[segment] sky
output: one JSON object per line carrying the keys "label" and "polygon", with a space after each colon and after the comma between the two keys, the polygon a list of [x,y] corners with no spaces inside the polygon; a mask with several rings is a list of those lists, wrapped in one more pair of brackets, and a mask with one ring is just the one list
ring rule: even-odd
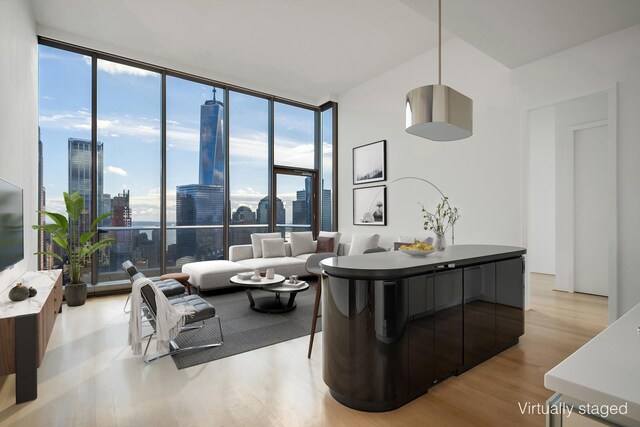
{"label": "sky", "polygon": [[[98,138],[104,145],[104,193],[114,196],[129,189],[133,221],[160,222],[161,152],[161,76],[156,73],[103,60],[98,60],[98,106],[97,110]],[[41,138],[43,142],[44,176],[47,210],[63,211],[62,192],[68,190],[68,137],[91,139],[91,60],[86,56],[40,45],[39,97]],[[259,200],[267,195],[268,175],[267,155],[268,121],[268,100],[232,91],[229,95],[229,107],[230,159],[230,188],[232,213],[241,205],[247,205],[255,211]],[[205,101],[212,98],[212,86],[205,85],[169,76],[167,82],[167,220],[169,226],[176,220],[175,189],[177,185],[198,183],[200,107]],[[312,111],[275,102],[274,111],[275,164],[313,168],[313,150],[314,116]],[[295,192],[304,188],[304,178],[287,177],[278,180],[278,196],[286,203],[288,223],[291,219],[291,201],[295,199]],[[323,143],[326,158],[331,159],[331,143]],[[216,99],[224,101],[224,89],[217,89]],[[323,170],[331,177],[330,161],[326,161]],[[325,188],[330,188],[331,181],[329,177],[325,182]],[[331,124],[323,122],[323,129]]]}

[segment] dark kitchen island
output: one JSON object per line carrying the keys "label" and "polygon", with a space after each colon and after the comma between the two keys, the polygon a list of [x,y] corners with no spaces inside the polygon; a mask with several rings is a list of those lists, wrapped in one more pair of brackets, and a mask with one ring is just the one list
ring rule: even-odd
{"label": "dark kitchen island", "polygon": [[334,398],[344,405],[363,411],[388,411],[399,407],[427,392],[429,387],[450,376],[459,374],[517,343],[524,330],[524,248],[484,245],[456,245],[423,257],[413,257],[400,252],[392,252],[330,258],[320,262],[325,274],[322,293],[323,345],[323,378]]}

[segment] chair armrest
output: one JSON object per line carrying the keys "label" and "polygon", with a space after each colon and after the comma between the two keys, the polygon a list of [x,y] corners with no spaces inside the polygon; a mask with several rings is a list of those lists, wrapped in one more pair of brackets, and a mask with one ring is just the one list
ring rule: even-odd
{"label": "chair armrest", "polygon": [[229,247],[229,260],[234,262],[253,258],[253,249],[251,244],[244,245],[234,245]]}
{"label": "chair armrest", "polygon": [[337,255],[340,256],[345,256],[349,254],[350,248],[350,243],[340,243],[338,249],[338,251]]}

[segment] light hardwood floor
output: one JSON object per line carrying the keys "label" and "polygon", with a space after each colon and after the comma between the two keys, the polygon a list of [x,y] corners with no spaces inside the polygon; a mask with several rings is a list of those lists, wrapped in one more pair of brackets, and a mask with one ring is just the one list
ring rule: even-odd
{"label": "light hardwood floor", "polygon": [[521,415],[518,402],[544,403],[553,392],[544,388],[543,377],[546,372],[607,326],[607,299],[598,296],[553,292],[553,276],[534,275],[532,281],[532,309],[526,313],[526,332],[519,344],[464,374],[447,380],[433,388],[425,395],[394,411],[376,414],[360,412],[344,407],[333,400],[322,380],[321,351],[321,332],[317,336],[312,360],[306,358],[308,336],[180,371],[168,357],[146,366],[139,357],[133,357],[126,343],[128,317],[121,311],[126,295],[91,299],[84,307],[66,308],[57,321],[39,374],[39,399],[26,404],[15,405],[15,376],[0,377],[0,425],[39,426],[311,426],[319,425],[342,426],[461,426],[544,425],[544,416]]}

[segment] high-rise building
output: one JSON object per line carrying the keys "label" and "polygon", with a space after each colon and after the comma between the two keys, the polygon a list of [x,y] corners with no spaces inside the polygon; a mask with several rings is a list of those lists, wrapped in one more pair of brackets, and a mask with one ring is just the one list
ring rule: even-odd
{"label": "high-rise building", "polygon": [[216,89],[213,88],[213,100],[207,100],[201,107],[200,121],[199,184],[206,185],[223,186],[225,175],[225,159],[224,128],[223,124],[224,114],[224,104],[216,99]]}
{"label": "high-rise building", "polygon": [[[259,201],[257,213],[257,224],[269,224],[269,216],[270,212],[268,208],[269,206],[268,199],[268,195]],[[286,211],[283,203],[281,199],[276,197],[276,224],[286,224]]]}
{"label": "high-rise building", "polygon": [[127,189],[112,198],[111,201],[110,211],[112,212],[111,221],[113,227],[131,227],[132,225],[131,211],[129,202],[130,198],[130,193]]}
{"label": "high-rise building", "polygon": [[330,189],[326,189],[322,188],[322,199],[321,222],[321,231],[333,231],[333,224],[332,217],[333,219],[332,202],[332,192]]}
{"label": "high-rise building", "polygon": [[[85,231],[89,229],[91,222],[91,205],[92,199],[91,195],[92,159],[92,144],[91,140],[72,138],[68,138],[68,150],[69,160],[68,177],[69,193],[79,192],[84,199],[84,212],[79,221],[80,229]],[[103,190],[103,143],[98,141],[97,144],[97,171],[96,175],[97,185],[97,190],[96,194],[98,198],[97,203],[98,208],[102,206]]]}
{"label": "high-rise building", "polygon": [[292,224],[311,224],[312,196],[311,177],[307,177],[305,180],[305,189],[296,192],[296,200],[292,202],[293,207],[292,218]]}
{"label": "high-rise building", "polygon": [[[187,226],[222,225],[224,220],[224,195],[223,188],[219,186],[195,184],[177,186],[176,193],[176,226]],[[215,259],[223,257],[223,238],[222,229],[189,228],[176,230],[177,257],[193,256],[198,260]]]}
{"label": "high-rise building", "polygon": [[256,224],[256,213],[251,210],[248,206],[239,206],[233,214],[232,213],[231,224],[235,225],[239,225]]}

